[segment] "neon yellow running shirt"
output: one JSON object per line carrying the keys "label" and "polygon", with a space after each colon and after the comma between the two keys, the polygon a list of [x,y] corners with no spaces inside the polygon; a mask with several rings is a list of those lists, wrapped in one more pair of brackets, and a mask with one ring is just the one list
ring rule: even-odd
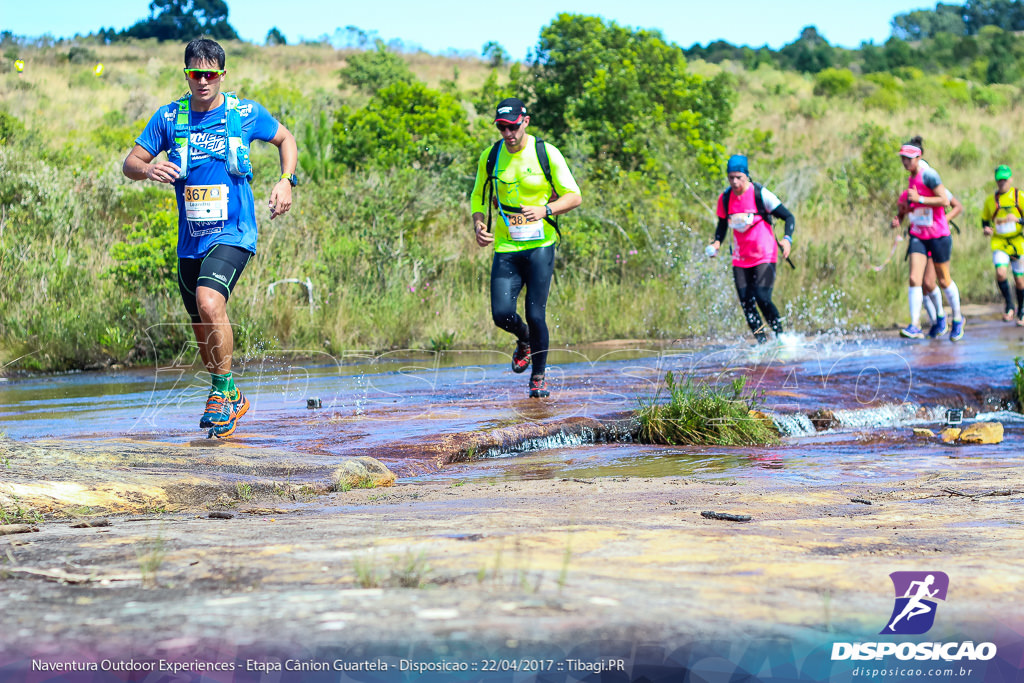
{"label": "neon yellow running shirt", "polygon": [[[514,154],[510,153],[505,145],[501,145],[494,171],[496,179],[494,183],[496,198],[505,209],[504,214],[509,215],[508,208],[517,208],[523,206],[542,206],[548,203],[551,197],[552,189],[544,175],[537,156],[534,136],[526,134],[523,149]],[[513,241],[508,225],[499,208],[492,208],[493,221],[492,228],[495,238],[494,246],[497,253],[512,252],[547,246],[556,243],[556,231],[548,221],[542,221],[543,237],[526,241]],[[580,190],[559,150],[549,143],[545,143],[555,192],[560,196],[571,193],[580,194]],[[472,212],[487,215],[487,208],[483,194],[487,173],[487,159],[492,146],[488,146],[481,154],[471,199]]]}

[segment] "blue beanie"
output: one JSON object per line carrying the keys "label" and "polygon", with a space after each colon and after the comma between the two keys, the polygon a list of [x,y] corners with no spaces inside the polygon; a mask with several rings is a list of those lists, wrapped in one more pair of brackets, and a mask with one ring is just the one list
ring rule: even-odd
{"label": "blue beanie", "polygon": [[734,173],[738,172],[743,173],[749,176],[748,161],[746,156],[742,155],[732,155],[729,159],[727,165],[727,173]]}

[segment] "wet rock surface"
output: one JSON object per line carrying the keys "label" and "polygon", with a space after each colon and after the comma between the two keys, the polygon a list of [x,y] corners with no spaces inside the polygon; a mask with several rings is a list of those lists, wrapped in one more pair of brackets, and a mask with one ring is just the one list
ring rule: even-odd
{"label": "wet rock surface", "polygon": [[[0,536],[0,654],[173,655],[221,659],[247,652],[293,656],[342,645],[363,658],[426,647],[449,652],[568,650],[582,642],[644,642],[666,647],[768,636],[826,638],[838,633],[878,633],[892,608],[891,571],[936,568],[956,579],[956,598],[941,606],[944,622],[962,630],[994,618],[1019,628],[1006,607],[1024,599],[1020,511],[1024,496],[1021,423],[1012,415],[982,419],[1005,420],[1003,442],[995,446],[914,438],[909,425],[940,430],[947,407],[969,416],[1004,406],[1005,387],[973,389],[1009,379],[1018,338],[1008,327],[973,325],[966,342],[765,351],[754,359],[743,349],[575,366],[565,374],[551,400],[527,402],[519,377],[508,379],[505,360],[484,385],[464,383],[462,370],[437,369],[430,384],[391,385],[398,373],[373,375],[364,390],[346,378],[316,379],[322,410],[271,401],[285,383],[264,392],[234,439],[223,441],[194,438],[192,408],[178,408],[170,389],[155,392],[163,411],[139,427],[116,411],[147,398],[136,391],[97,411],[86,437],[39,439],[25,426],[19,441],[0,437],[0,503],[8,523],[31,531]],[[652,396],[666,369],[724,381],[745,372],[766,398],[760,409],[785,427],[783,444],[773,448],[657,447],[629,444],[637,396]],[[747,520],[702,517],[704,511]]]}
{"label": "wet rock surface", "polygon": [[[566,645],[616,636],[666,644],[781,630],[811,636],[837,630],[879,626],[892,604],[887,575],[897,567],[938,567],[957,579],[957,599],[943,608],[961,624],[1024,598],[1018,516],[1024,493],[1021,469],[1016,463],[979,457],[936,460],[934,472],[889,467],[870,478],[756,478],[603,476],[511,481],[493,480],[396,482],[391,487],[335,490],[327,463],[294,461],[280,452],[223,445],[211,450],[115,443],[4,443],[10,465],[0,491],[44,515],[36,533],[0,537],[0,627],[7,651],[59,652],[70,647],[94,653],[164,653],[203,646],[295,652],[343,644],[367,651],[397,643],[456,649],[531,642]],[[707,510],[750,519],[741,523],[704,518]],[[77,521],[107,519],[110,526],[80,526]]]}

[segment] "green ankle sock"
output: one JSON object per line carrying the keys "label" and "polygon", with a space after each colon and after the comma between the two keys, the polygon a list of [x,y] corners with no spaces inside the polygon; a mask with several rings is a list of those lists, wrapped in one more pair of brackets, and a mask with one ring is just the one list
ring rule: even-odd
{"label": "green ankle sock", "polygon": [[212,386],[213,390],[223,394],[233,400],[237,397],[237,392],[231,372],[222,375],[211,373]]}

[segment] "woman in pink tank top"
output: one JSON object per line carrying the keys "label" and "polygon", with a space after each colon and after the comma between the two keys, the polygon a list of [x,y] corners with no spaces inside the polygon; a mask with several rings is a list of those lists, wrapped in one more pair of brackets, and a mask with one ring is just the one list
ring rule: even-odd
{"label": "woman in pink tank top", "polygon": [[938,173],[923,160],[923,139],[916,136],[901,146],[899,153],[904,167],[909,174],[905,205],[892,221],[892,229],[898,229],[905,214],[910,221],[908,254],[910,264],[908,298],[911,320],[909,325],[899,333],[906,338],[924,338],[925,334],[920,327],[920,317],[923,300],[922,280],[930,257],[934,264],[937,283],[945,295],[951,309],[950,341],[959,341],[963,336],[964,321],[961,314],[959,292],[950,275],[952,241],[945,209],[950,205],[949,196]]}
{"label": "woman in pink tank top", "polygon": [[[772,299],[779,248],[783,257],[789,259],[796,220],[775,194],[750,180],[747,157],[734,154],[727,162],[728,189],[719,196],[717,210],[718,223],[714,238],[707,248],[708,256],[715,256],[730,228],[733,234],[732,264],[735,287],[747,322],[758,343],[765,343],[767,339],[765,322],[778,337],[783,331],[781,316]],[[781,242],[776,239],[772,224],[773,217],[785,221],[784,237]]]}

